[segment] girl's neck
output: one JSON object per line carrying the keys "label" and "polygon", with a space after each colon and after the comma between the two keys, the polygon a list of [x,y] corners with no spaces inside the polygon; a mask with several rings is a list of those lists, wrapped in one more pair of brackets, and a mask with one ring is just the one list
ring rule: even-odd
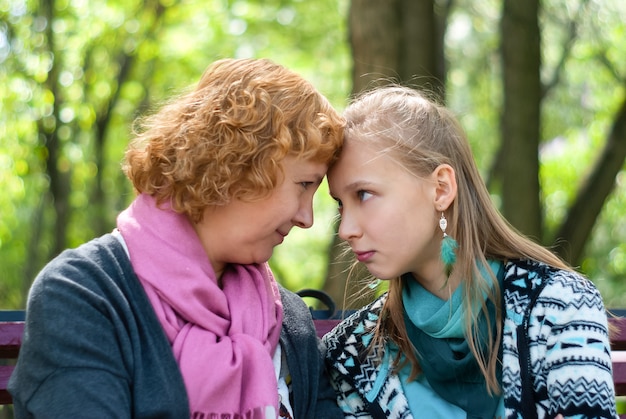
{"label": "girl's neck", "polygon": [[458,276],[453,274],[448,278],[442,268],[429,275],[418,275],[416,272],[412,273],[412,277],[419,282],[421,286],[432,294],[445,301],[447,301],[452,295],[461,282]]}

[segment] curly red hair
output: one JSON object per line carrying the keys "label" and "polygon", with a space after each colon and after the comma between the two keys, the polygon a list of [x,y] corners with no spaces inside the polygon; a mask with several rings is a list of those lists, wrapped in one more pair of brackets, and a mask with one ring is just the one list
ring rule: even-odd
{"label": "curly red hair", "polygon": [[331,164],[337,157],[343,141],[344,120],[323,95],[299,75],[266,59],[224,59],[215,62],[207,68],[196,88],[163,107],[160,111],[144,120],[139,133],[126,151],[123,169],[138,193],[146,193],[154,196],[159,204],[169,202],[175,211],[188,214],[193,221],[201,221],[203,210],[210,205],[222,205],[233,199],[255,200],[268,195],[280,178],[282,160],[289,154],[316,161]]}

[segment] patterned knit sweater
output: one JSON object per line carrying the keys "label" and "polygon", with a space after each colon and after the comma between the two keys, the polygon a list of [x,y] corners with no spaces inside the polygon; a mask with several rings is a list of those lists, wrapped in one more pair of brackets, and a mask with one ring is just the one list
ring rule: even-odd
{"label": "patterned knit sweater", "polygon": [[[505,264],[504,295],[505,314],[502,347],[503,359],[502,391],[507,418],[552,418],[560,413],[566,418],[617,418],[606,314],[600,294],[590,281],[575,273],[552,268],[540,263],[516,260]],[[369,346],[386,294],[368,306],[356,312],[324,337],[327,364],[333,385],[338,393],[338,402],[348,418],[413,418],[415,412],[411,412],[397,375],[391,374],[377,382],[381,349],[369,350]]]}

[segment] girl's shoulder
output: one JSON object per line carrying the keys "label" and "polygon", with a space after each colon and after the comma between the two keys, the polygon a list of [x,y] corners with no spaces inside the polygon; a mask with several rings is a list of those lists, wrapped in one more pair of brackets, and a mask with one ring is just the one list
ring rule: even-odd
{"label": "girl's shoulder", "polygon": [[595,290],[594,284],[581,274],[576,271],[553,267],[542,262],[532,260],[520,259],[510,260],[504,265],[504,280],[503,284],[505,292],[514,293],[521,295],[530,295],[541,292],[545,287],[554,288],[569,288],[573,293],[587,292]]}
{"label": "girl's shoulder", "polygon": [[553,267],[541,262],[530,260],[509,260],[504,267],[503,293],[507,316],[519,324],[527,317],[531,310],[543,307],[560,307],[560,312],[565,307],[578,308],[582,306],[591,307],[595,310],[603,310],[603,303],[599,292],[593,283],[581,274],[575,271]]}
{"label": "girl's shoulder", "polygon": [[330,359],[339,359],[344,357],[346,350],[355,354],[366,352],[373,337],[382,307],[388,295],[384,294],[371,303],[358,310],[342,321],[323,337],[323,342],[326,349],[326,356]]}

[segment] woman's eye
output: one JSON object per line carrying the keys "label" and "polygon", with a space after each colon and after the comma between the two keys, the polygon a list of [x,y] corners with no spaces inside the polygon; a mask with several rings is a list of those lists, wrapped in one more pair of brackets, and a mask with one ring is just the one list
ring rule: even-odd
{"label": "woman's eye", "polygon": [[300,184],[303,188],[304,189],[306,190],[307,189],[312,185],[313,185],[313,182],[300,182]]}
{"label": "woman's eye", "polygon": [[373,195],[370,193],[366,191],[361,190],[357,192],[357,195],[360,201],[365,201],[372,197]]}

